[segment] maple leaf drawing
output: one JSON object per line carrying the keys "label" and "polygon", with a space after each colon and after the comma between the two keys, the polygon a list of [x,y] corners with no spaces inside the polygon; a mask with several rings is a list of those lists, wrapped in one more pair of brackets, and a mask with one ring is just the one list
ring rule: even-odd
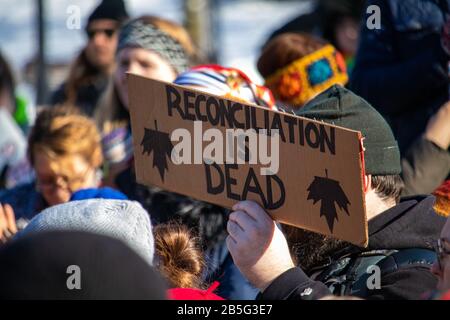
{"label": "maple leaf drawing", "polygon": [[315,204],[319,201],[321,201],[320,216],[325,216],[330,231],[333,232],[334,224],[334,220],[338,221],[338,217],[335,204],[336,203],[340,209],[344,211],[349,215],[348,206],[350,203],[345,193],[342,189],[338,181],[328,178],[328,170],[325,169],[326,177],[321,177],[315,176],[313,181],[307,189],[309,192],[307,200],[313,200],[313,204]]}
{"label": "maple leaf drawing", "polygon": [[140,144],[143,148],[142,154],[150,155],[153,151],[153,164],[152,168],[156,166],[160,174],[162,181],[164,181],[165,170],[169,171],[167,163],[166,156],[170,159],[172,150],[174,146],[171,141],[168,133],[158,131],[157,122],[155,119],[155,129],[151,129],[145,128],[144,136]]}

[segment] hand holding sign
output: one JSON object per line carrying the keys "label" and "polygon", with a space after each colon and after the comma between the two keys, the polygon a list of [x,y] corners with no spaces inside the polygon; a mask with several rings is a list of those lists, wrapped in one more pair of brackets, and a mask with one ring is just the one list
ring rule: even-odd
{"label": "hand holding sign", "polygon": [[256,287],[262,291],[277,277],[284,272],[294,267],[289,251],[286,239],[270,216],[256,203],[252,201],[242,201],[233,206],[234,211],[230,215],[227,227],[229,234],[227,240],[227,246],[233,258],[233,261],[245,277]]}

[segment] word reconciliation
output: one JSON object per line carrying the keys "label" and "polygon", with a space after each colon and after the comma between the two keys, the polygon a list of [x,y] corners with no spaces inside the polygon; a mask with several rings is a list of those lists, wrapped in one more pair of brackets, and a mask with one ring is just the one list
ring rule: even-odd
{"label": "word reconciliation", "polygon": [[318,150],[323,153],[336,154],[335,132],[335,128],[331,126],[327,126],[318,122],[304,120],[301,118],[286,114],[271,111],[267,109],[260,109],[237,102],[227,100],[212,96],[207,96],[198,92],[188,91],[179,92],[176,88],[167,85],[166,88],[168,115],[172,117],[176,114],[184,120],[191,121],[198,121],[210,123],[213,126],[218,126],[233,129],[253,129],[259,132],[267,132],[270,136],[270,130],[277,129],[281,140],[284,143],[296,144]]}

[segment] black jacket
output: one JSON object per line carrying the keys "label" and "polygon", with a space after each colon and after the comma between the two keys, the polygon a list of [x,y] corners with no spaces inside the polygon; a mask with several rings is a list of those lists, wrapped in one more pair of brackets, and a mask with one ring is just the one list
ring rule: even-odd
{"label": "black jacket", "polygon": [[[108,76],[100,74],[94,81],[79,88],[77,95],[75,104],[82,112],[88,116],[93,117],[95,110],[100,98],[107,87],[108,83]],[[66,86],[66,83],[62,83],[58,88],[52,95],[50,101],[50,105],[57,105],[66,103],[67,98],[65,90]]]}
{"label": "black jacket", "polygon": [[350,81],[350,88],[357,94],[369,101],[389,122],[398,141],[400,148],[403,154],[410,145],[424,130],[429,118],[448,100],[449,83],[447,73],[447,63],[449,58],[441,47],[441,31],[445,21],[445,14],[448,10],[450,0],[369,0],[366,6],[375,5],[380,8],[381,21],[381,28],[369,30],[364,22],[361,32],[359,47],[355,62],[355,66]]}
{"label": "black jacket", "polygon": [[[399,249],[415,248],[432,249],[434,242],[438,239],[446,219],[436,214],[432,208],[435,200],[433,196],[423,197],[407,198],[399,204],[370,220],[369,225],[369,246],[366,250]],[[436,289],[437,280],[426,265],[411,265],[381,276],[381,285],[380,289],[369,290],[370,294],[361,298],[370,299],[420,299],[425,292]],[[270,300],[297,299],[317,299],[331,294],[327,287],[321,282],[312,280],[299,268],[293,268],[280,275],[265,291],[258,296],[259,299]]]}

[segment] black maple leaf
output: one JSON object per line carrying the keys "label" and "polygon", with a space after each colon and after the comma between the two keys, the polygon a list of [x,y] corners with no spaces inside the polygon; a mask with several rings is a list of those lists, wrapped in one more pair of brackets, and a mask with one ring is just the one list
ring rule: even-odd
{"label": "black maple leaf", "polygon": [[155,129],[150,129],[144,128],[145,130],[144,136],[141,142],[141,146],[143,146],[143,156],[146,152],[149,156],[153,150],[153,167],[157,167],[161,177],[162,181],[164,181],[164,173],[168,168],[166,156],[171,157],[171,153],[174,146],[171,141],[168,133],[158,131],[157,122],[155,119]]}
{"label": "black maple leaf", "polygon": [[328,171],[325,169],[326,177],[321,177],[315,176],[313,181],[308,188],[309,193],[307,199],[308,200],[312,199],[314,205],[317,201],[321,200],[320,216],[325,216],[326,220],[331,232],[333,232],[334,220],[338,221],[338,218],[336,210],[335,203],[339,206],[340,209],[345,211],[349,215],[347,204],[348,206],[350,203],[345,193],[342,189],[338,181],[328,178]]}

